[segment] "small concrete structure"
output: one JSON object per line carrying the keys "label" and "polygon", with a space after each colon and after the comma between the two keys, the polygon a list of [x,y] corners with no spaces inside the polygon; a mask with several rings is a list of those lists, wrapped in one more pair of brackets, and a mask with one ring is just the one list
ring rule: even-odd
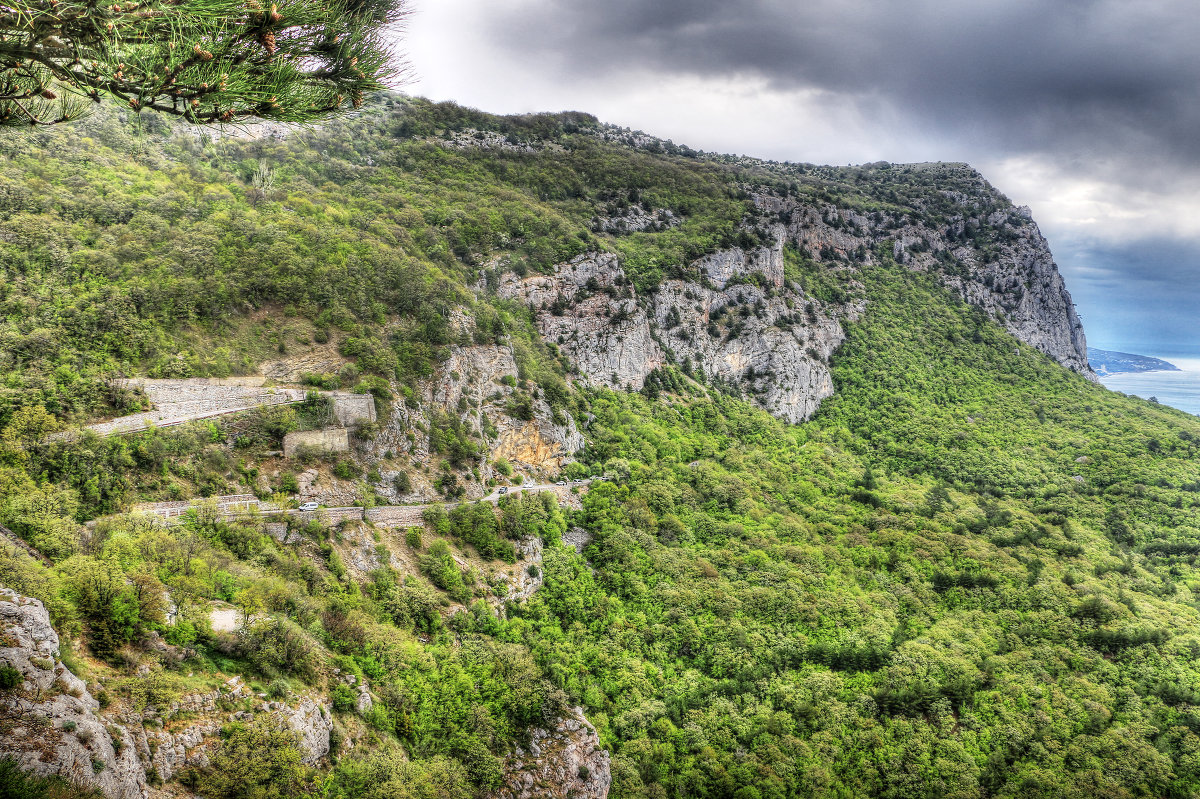
{"label": "small concrete structure", "polygon": [[363,424],[375,422],[377,418],[376,409],[373,394],[359,394],[344,392],[329,392],[324,395],[332,399],[334,419],[341,425],[345,427],[353,427]]}
{"label": "small concrete structure", "polygon": [[290,458],[295,457],[299,448],[309,448],[322,454],[348,452],[350,447],[348,428],[341,427],[310,431],[293,432],[285,435],[283,443],[283,450],[285,457]]}

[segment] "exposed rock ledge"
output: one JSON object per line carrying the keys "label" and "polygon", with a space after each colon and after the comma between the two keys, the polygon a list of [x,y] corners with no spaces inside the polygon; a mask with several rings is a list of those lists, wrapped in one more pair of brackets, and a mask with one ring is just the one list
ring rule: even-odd
{"label": "exposed rock ledge", "polygon": [[[58,774],[81,785],[97,787],[112,799],[147,799],[150,794],[146,775],[152,770],[165,781],[184,766],[204,766],[222,722],[218,701],[224,695],[235,700],[250,696],[247,687],[235,676],[219,691],[185,697],[170,709],[200,714],[196,723],[175,732],[163,730],[159,710],[152,707],[106,719],[98,714],[99,705],[82,682],[59,661],[59,642],[43,603],[0,586],[0,664],[15,668],[23,678],[22,684],[12,691],[0,693],[0,756],[14,759],[22,769],[42,775]],[[272,714],[279,725],[294,731],[304,763],[315,764],[329,753],[332,722],[329,707],[306,697],[294,709],[280,702],[263,702],[255,711]],[[241,711],[230,718],[247,720],[255,714]]]}
{"label": "exposed rock ledge", "polygon": [[823,303],[784,281],[782,243],[749,251],[736,248],[712,254],[693,263],[697,281],[666,280],[651,297],[639,297],[613,254],[593,253],[556,266],[553,274],[521,278],[513,274],[504,275],[499,290],[501,296],[520,300],[534,308],[542,337],[560,346],[579,368],[584,380],[593,384],[640,389],[651,372],[672,362],[692,365],[707,375],[744,391],[770,412],[793,423],[807,419],[834,390],[827,360],[844,338],[840,319],[855,319],[862,309],[859,305],[840,306]]}
{"label": "exposed rock ledge", "polygon": [[575,708],[571,716],[559,720],[553,730],[532,729],[528,749],[517,748],[505,763],[505,783],[492,795],[492,799],[606,799],[611,785],[610,754],[601,748],[595,728],[583,717],[582,708]]}
{"label": "exposed rock ledge", "polygon": [[58,660],[60,640],[50,624],[48,615],[41,601],[21,596],[8,588],[0,588],[0,660],[20,672],[25,681],[18,691],[0,695],[0,757],[12,757],[22,769],[42,775],[59,774],[79,784],[97,787],[113,799],[144,799],[148,794],[145,772],[128,731],[114,724],[111,731],[95,713],[99,706],[81,681]]}

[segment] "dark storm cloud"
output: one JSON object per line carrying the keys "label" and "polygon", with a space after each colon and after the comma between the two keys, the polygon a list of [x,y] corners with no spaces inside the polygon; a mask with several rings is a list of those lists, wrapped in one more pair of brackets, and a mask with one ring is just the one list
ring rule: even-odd
{"label": "dark storm cloud", "polygon": [[524,58],[550,58],[568,77],[593,78],[641,70],[659,74],[713,76],[736,74],[763,77],[774,90],[814,89],[871,102],[883,101],[932,132],[1011,153],[1049,151],[1136,180],[1171,162],[1200,163],[1200,24],[1192,2],[1093,2],[1089,0],[1043,0],[985,4],[946,0],[908,2],[765,0],[714,2],[710,0],[531,0],[519,4],[491,3],[489,26],[505,46],[525,52]]}

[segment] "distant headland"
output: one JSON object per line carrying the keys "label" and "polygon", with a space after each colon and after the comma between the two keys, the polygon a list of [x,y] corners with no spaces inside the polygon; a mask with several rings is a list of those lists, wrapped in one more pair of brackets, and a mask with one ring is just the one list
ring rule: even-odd
{"label": "distant headland", "polygon": [[1089,364],[1097,375],[1102,376],[1120,373],[1130,373],[1156,371],[1181,371],[1178,367],[1164,360],[1152,357],[1121,352],[1111,351],[1088,347],[1087,351]]}

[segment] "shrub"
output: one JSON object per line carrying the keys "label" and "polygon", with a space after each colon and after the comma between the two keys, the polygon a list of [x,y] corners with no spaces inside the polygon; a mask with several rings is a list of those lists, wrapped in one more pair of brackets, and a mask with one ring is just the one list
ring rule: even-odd
{"label": "shrub", "polygon": [[335,687],[330,696],[331,703],[335,711],[342,712],[349,712],[355,709],[357,698],[353,690],[348,686],[344,684],[340,684]]}
{"label": "shrub", "polygon": [[279,620],[260,621],[239,631],[237,641],[238,652],[252,663],[261,673],[272,677],[282,673],[295,675],[307,680],[315,675],[315,657],[313,647],[305,634],[293,624]]}
{"label": "shrub", "polygon": [[23,679],[21,672],[9,665],[4,665],[0,667],[0,690],[12,690],[22,685]]}
{"label": "shrub", "polygon": [[301,763],[301,754],[294,735],[290,731],[272,728],[267,722],[260,722],[252,726],[234,725],[230,727],[224,741],[199,780],[199,792],[210,799],[241,799],[248,796],[257,799],[282,799],[307,793],[310,781],[310,771]]}
{"label": "shrub", "polygon": [[413,526],[415,527],[409,527],[405,534],[405,540],[407,545],[413,550],[417,550],[421,547],[422,539],[422,528]]}
{"label": "shrub", "polygon": [[0,797],[16,799],[103,799],[103,793],[94,788],[87,788],[73,784],[58,776],[43,777],[22,771],[16,762],[10,759],[1,759],[0,764]]}

